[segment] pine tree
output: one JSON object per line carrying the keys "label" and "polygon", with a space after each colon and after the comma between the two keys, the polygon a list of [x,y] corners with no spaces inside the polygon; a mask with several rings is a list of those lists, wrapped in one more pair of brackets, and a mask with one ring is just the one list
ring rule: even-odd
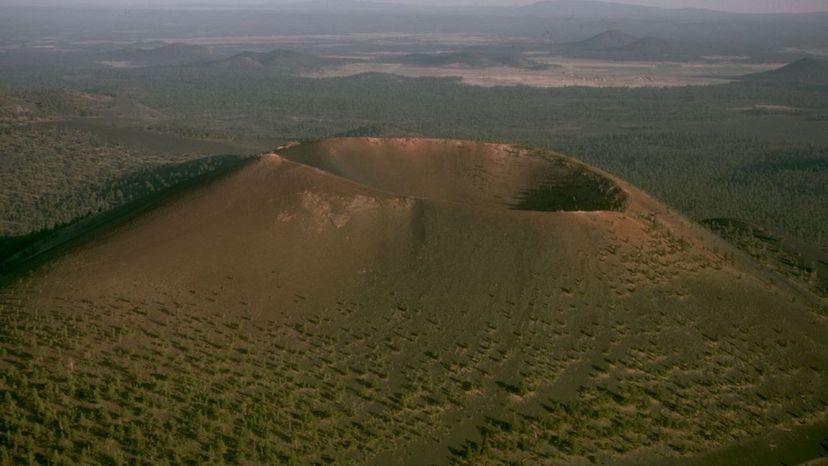
{"label": "pine tree", "polygon": [[12,462],[9,454],[5,446],[0,446],[0,466],[11,466]]}

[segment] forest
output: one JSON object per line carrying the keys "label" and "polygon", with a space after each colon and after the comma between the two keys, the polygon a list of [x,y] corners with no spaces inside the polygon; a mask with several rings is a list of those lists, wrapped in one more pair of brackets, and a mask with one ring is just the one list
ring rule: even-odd
{"label": "forest", "polygon": [[0,107],[0,146],[3,150],[2,234],[10,236],[30,233],[116,206],[133,197],[120,188],[120,179],[163,166],[212,155],[251,156],[292,140],[313,140],[336,135],[421,136],[516,142],[550,148],[596,165],[633,183],[694,219],[733,217],[828,251],[828,112],[828,86],[747,81],[717,86],[666,89],[483,87],[466,86],[452,79],[408,78],[374,73],[333,79],[312,79],[259,70],[206,69],[189,66],[169,66],[70,74],[44,73],[42,81],[7,78]]}

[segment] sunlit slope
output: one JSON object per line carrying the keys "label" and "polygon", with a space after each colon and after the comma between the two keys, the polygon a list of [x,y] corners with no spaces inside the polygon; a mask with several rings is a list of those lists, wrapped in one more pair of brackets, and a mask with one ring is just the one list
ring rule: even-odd
{"label": "sunlit slope", "polygon": [[[429,463],[608,463],[665,460],[678,464],[747,439],[771,436],[778,430],[825,423],[828,327],[805,296],[773,284],[724,244],[625,183],[571,160],[531,149],[457,141],[341,139],[287,148],[190,192],[60,258],[4,292],[0,393],[6,397],[1,442],[12,459],[23,461],[31,449],[36,455],[119,460],[267,463],[286,462]],[[790,448],[782,443],[766,464],[809,459],[819,454],[819,441]]]}

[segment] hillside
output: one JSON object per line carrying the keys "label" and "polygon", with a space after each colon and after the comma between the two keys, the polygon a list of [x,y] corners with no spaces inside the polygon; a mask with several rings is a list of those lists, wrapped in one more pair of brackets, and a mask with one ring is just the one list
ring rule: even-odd
{"label": "hillside", "polygon": [[339,60],[329,59],[310,54],[289,50],[278,49],[267,52],[243,52],[230,57],[204,64],[206,66],[230,69],[268,69],[289,72],[297,72],[313,70],[342,62]]}
{"label": "hillside", "polygon": [[[142,103],[127,94],[51,90],[20,93],[0,93],[0,145],[3,149],[0,167],[0,243],[11,237],[25,236],[120,206],[146,191],[161,188],[155,175],[140,181],[132,178],[137,174],[170,167],[216,155],[257,153],[273,145],[272,141],[262,142],[243,141],[205,132],[177,131],[173,128],[149,128],[155,124],[162,124],[169,117],[159,110]],[[165,185],[181,181],[177,175],[175,181],[168,179],[160,184]],[[0,252],[0,276],[4,275],[2,257]]]}
{"label": "hillside", "polygon": [[[796,464],[820,455],[820,438],[802,434],[826,431],[827,322],[810,307],[811,297],[773,281],[736,250],[624,182],[571,159],[526,147],[458,141],[406,139],[336,139],[279,148],[234,172],[175,197],[154,210],[104,232],[3,290],[0,311],[0,401],[0,453],[16,464],[29,457],[90,462],[206,463],[533,464],[733,464],[726,453],[752,439],[765,446],[740,451],[747,464]],[[724,452],[718,463],[704,455]]]}
{"label": "hillside", "polygon": [[683,60],[701,56],[704,52],[703,48],[696,45],[665,40],[657,37],[646,37],[640,38],[615,30],[609,30],[581,41],[560,44],[553,47],[551,51],[572,57],[617,60]]}
{"label": "hillside", "polygon": [[747,253],[767,268],[795,280],[819,295],[828,296],[828,255],[810,245],[771,233],[766,230],[737,219],[726,218],[704,219],[703,224]]}
{"label": "hillside", "polygon": [[828,85],[828,60],[823,60],[811,58],[804,58],[791,63],[778,69],[746,76],[744,80],[758,82],[788,84],[813,84]]}

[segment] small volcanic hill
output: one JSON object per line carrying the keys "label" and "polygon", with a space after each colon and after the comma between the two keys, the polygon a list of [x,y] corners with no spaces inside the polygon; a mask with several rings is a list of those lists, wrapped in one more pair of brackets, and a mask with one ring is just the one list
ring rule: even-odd
{"label": "small volcanic hill", "polygon": [[0,398],[4,431],[0,442],[11,459],[68,457],[76,462],[100,461],[384,464],[762,464],[795,463],[818,457],[828,411],[828,324],[811,296],[769,278],[744,255],[623,181],[573,160],[545,151],[510,145],[445,140],[344,138],[286,147],[175,197],[153,210],[101,233],[4,289],[0,311]]}
{"label": "small volcanic hill", "polygon": [[745,77],[746,80],[758,82],[792,84],[815,84],[828,85],[828,60],[823,60],[811,58],[804,58],[784,66],[778,69],[749,75]]}
{"label": "small volcanic hill", "polygon": [[204,64],[212,67],[232,69],[271,69],[283,71],[297,72],[313,70],[341,62],[340,60],[330,59],[292,50],[277,49],[267,52],[243,52],[224,59],[214,61]]}

